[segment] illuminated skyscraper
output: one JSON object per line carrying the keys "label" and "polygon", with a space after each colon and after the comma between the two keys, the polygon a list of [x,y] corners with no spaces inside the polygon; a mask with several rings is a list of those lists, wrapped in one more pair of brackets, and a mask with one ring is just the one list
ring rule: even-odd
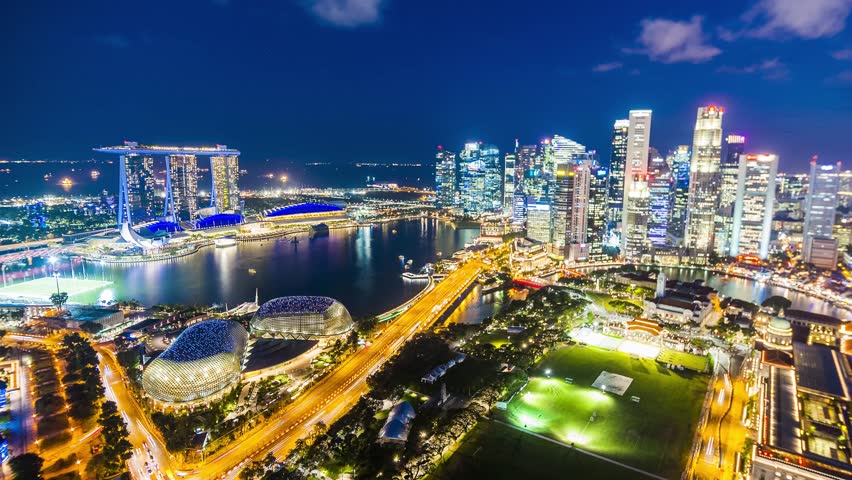
{"label": "illuminated skyscraper", "polygon": [[466,144],[464,149],[461,153],[459,165],[461,182],[459,186],[460,192],[460,202],[465,213],[476,217],[489,213],[501,212],[502,208],[502,187],[503,179],[499,151],[495,146],[472,142]]}
{"label": "illuminated skyscraper", "polygon": [[742,254],[756,255],[763,259],[768,257],[775,198],[778,157],[772,154],[752,155],[740,154],[732,224],[732,234],[730,238],[731,249],[720,254],[734,256]]}
{"label": "illuminated skyscraper", "polygon": [[550,204],[542,202],[529,202],[526,209],[527,213],[527,231],[526,236],[531,239],[545,243],[551,242],[551,208]]}
{"label": "illuminated skyscraper", "polygon": [[611,228],[615,228],[622,220],[623,204],[624,200],[625,174],[625,168],[627,155],[627,151],[629,120],[624,119],[622,120],[616,120],[613,129],[612,145],[609,169],[610,174],[608,202],[608,211],[607,215]]}
{"label": "illuminated skyscraper", "polygon": [[514,193],[513,200],[512,223],[517,226],[525,226],[527,219],[527,197],[519,186]]}
{"label": "illuminated skyscraper", "polygon": [[181,220],[195,220],[198,208],[197,189],[198,178],[197,167],[197,159],[195,155],[170,155],[169,161],[173,194],[174,208],[177,215]]}
{"label": "illuminated skyscraper", "polygon": [[671,173],[669,166],[665,159],[657,156],[650,159],[648,180],[649,200],[648,237],[653,246],[663,246],[667,244],[667,235],[672,202],[673,185]]}
{"label": "illuminated skyscraper", "polygon": [[824,268],[835,269],[837,256],[837,242],[833,235],[834,222],[838,203],[838,196],[841,168],[841,163],[820,165],[815,160],[811,160],[810,179],[805,205],[805,224],[803,234],[803,253],[802,257],[805,262]]}
{"label": "illuminated skyscraper", "polygon": [[440,145],[436,154],[436,206],[439,208],[451,208],[456,206],[456,198],[458,187],[456,157],[455,153],[445,150]]}
{"label": "illuminated skyscraper", "polygon": [[589,200],[587,228],[587,241],[589,245],[589,260],[598,261],[608,258],[604,252],[604,246],[606,242],[609,187],[610,176],[606,167],[592,167],[590,174]]}
{"label": "illuminated skyscraper", "polygon": [[644,255],[650,253],[647,226],[649,207],[649,195],[647,174],[652,111],[648,110],[630,110],[629,117],[627,152],[625,167],[625,182],[622,221],[621,254],[626,259],[640,259]]}
{"label": "illuminated skyscraper", "polygon": [[688,145],[680,145],[677,150],[668,154],[671,159],[673,182],[674,180],[673,191],[672,212],[668,230],[669,244],[676,246],[682,246],[686,221],[686,212],[688,199],[690,168],[690,151]]}
{"label": "illuminated skyscraper", "polygon": [[132,154],[126,156],[127,195],[129,208],[134,222],[140,222],[153,219],[159,214],[155,190],[154,163],[154,156]]}
{"label": "illuminated skyscraper", "polygon": [[719,197],[720,201],[715,221],[715,250],[721,257],[730,255],[734,240],[732,236],[733,232],[734,207],[737,196],[738,180],[741,168],[740,157],[743,153],[745,148],[745,136],[731,134],[725,138],[726,153],[720,167],[721,180]]}
{"label": "illuminated skyscraper", "polygon": [[712,106],[698,108],[690,168],[690,177],[685,244],[690,258],[696,264],[707,264],[710,254],[713,250],[714,242],[715,218],[719,203],[719,177],[721,154],[723,108]]}
{"label": "illuminated skyscraper", "polygon": [[217,156],[211,156],[211,172],[213,188],[211,194],[211,206],[216,208],[218,212],[232,211],[236,211],[240,209],[240,193],[238,185],[239,173],[238,156],[234,155],[230,155],[224,156],[221,155]]}
{"label": "illuminated skyscraper", "polygon": [[512,216],[514,195],[516,187],[516,155],[507,153],[504,157],[503,186],[503,213],[507,216]]}

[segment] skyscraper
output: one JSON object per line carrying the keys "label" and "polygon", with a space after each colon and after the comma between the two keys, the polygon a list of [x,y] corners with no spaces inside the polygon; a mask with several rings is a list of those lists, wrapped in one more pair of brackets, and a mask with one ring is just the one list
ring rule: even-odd
{"label": "skyscraper", "polygon": [[527,237],[540,242],[547,243],[551,241],[551,207],[549,203],[543,202],[529,202],[526,209],[527,213]]}
{"label": "skyscraper", "polygon": [[499,151],[495,146],[472,142],[466,144],[460,155],[459,169],[461,181],[459,186],[460,194],[460,202],[465,214],[477,217],[487,213],[498,212],[502,210],[502,187],[503,179]]}
{"label": "skyscraper", "polygon": [[715,217],[719,202],[719,174],[721,159],[722,123],[724,109],[713,105],[698,108],[690,167],[690,177],[685,244],[690,258],[696,264],[707,264],[714,245]]}
{"label": "skyscraper", "polygon": [[624,197],[624,191],[625,167],[627,155],[627,151],[629,120],[623,119],[621,120],[616,120],[613,129],[612,145],[609,168],[610,176],[609,184],[608,207],[607,217],[611,228],[615,228],[622,220],[622,216]]}
{"label": "skyscraper", "polygon": [[169,163],[171,171],[171,179],[173,192],[174,208],[177,215],[181,220],[186,220],[190,221],[195,220],[198,208],[197,189],[198,178],[197,165],[197,157],[194,155],[171,155],[169,159]]}
{"label": "skyscraper", "polygon": [[738,180],[741,169],[741,156],[745,149],[745,136],[731,134],[725,138],[726,151],[720,166],[720,182],[719,207],[715,221],[715,250],[721,257],[730,255],[734,240],[732,236],[733,232],[734,207],[738,190]]}
{"label": "skyscraper", "polygon": [[818,165],[815,157],[810,164],[810,181],[805,202],[805,222],[803,234],[803,261],[820,267],[833,269],[836,265],[837,253],[837,243],[833,236],[833,229],[838,200],[838,196],[841,168],[841,163]]}
{"label": "skyscraper", "polygon": [[516,155],[507,153],[504,157],[503,186],[503,213],[507,216],[512,216],[513,208],[513,204],[516,182]]}
{"label": "skyscraper", "polygon": [[436,206],[439,208],[451,208],[456,206],[456,195],[458,190],[456,157],[455,153],[445,150],[442,146],[438,146],[438,150],[436,154]]}
{"label": "skyscraper", "polygon": [[673,192],[672,212],[668,230],[669,244],[677,246],[682,246],[686,221],[686,214],[688,198],[690,169],[690,153],[689,146],[685,145],[680,145],[676,151],[670,153],[673,181],[674,179]]}
{"label": "skyscraper", "polygon": [[569,227],[574,191],[574,171],[572,163],[564,161],[556,165],[556,176],[554,184],[554,191],[551,204],[551,235],[549,241],[556,252],[565,254],[566,237],[566,233]]}
{"label": "skyscraper", "polygon": [[514,193],[513,200],[512,223],[517,226],[525,226],[527,219],[527,197],[519,186]]}
{"label": "skyscraper", "polygon": [[665,159],[658,156],[650,158],[648,179],[649,199],[648,238],[653,246],[663,246],[667,244],[667,235],[672,202],[672,178],[669,166]]}
{"label": "skyscraper", "polygon": [[587,228],[587,241],[589,245],[589,260],[598,261],[606,259],[604,248],[606,241],[607,225],[609,186],[610,176],[607,167],[592,167],[590,174],[589,202]]}
{"label": "skyscraper", "polygon": [[154,157],[145,155],[132,154],[126,156],[127,191],[129,208],[134,222],[140,222],[153,219],[159,214],[157,207],[157,201],[155,193]]}
{"label": "skyscraper", "polygon": [[590,205],[589,205],[592,169],[594,165],[590,160],[576,162],[573,168],[571,207],[569,213],[569,221],[566,227],[565,246],[565,255],[569,260],[578,261],[587,260],[589,255],[588,237],[589,213]]}
{"label": "skyscraper", "polygon": [[631,110],[629,114],[627,153],[625,167],[625,182],[622,221],[621,253],[624,258],[631,259],[639,259],[643,255],[650,253],[647,231],[648,209],[649,194],[647,173],[652,111],[648,110]]}
{"label": "skyscraper", "polygon": [[238,156],[234,155],[222,155],[218,156],[211,156],[211,172],[213,188],[211,194],[211,206],[215,206],[218,212],[232,211],[236,211],[240,209],[240,193],[238,185],[239,173]]}
{"label": "skyscraper", "polygon": [[736,191],[729,250],[721,253],[734,256],[742,254],[758,255],[762,260],[768,257],[775,198],[778,158],[775,154],[752,155],[740,154]]}

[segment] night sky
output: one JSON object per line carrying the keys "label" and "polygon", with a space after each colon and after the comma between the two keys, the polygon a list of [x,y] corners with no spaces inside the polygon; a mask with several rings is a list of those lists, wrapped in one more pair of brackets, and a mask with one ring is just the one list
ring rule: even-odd
{"label": "night sky", "polygon": [[509,149],[515,137],[530,144],[555,133],[574,139],[608,156],[612,123],[633,108],[654,109],[651,144],[662,151],[691,142],[696,107],[712,103],[726,107],[725,132],[746,134],[752,150],[779,153],[783,171],[804,171],[811,155],[852,165],[852,38],[848,24],[852,0],[628,1],[569,2],[562,0],[293,0],[49,1],[4,1],[0,11],[0,158],[91,159],[91,148],[130,139],[145,143],[200,144],[224,143],[243,150],[242,163],[249,169],[266,159],[302,162],[431,162],[438,143],[457,150],[465,140],[479,139]]}

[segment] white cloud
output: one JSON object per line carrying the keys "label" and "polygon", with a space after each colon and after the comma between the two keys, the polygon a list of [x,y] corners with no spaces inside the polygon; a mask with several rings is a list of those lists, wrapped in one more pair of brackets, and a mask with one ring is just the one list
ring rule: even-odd
{"label": "white cloud", "polygon": [[307,6],[312,13],[322,20],[333,25],[344,27],[355,27],[364,25],[377,23],[381,18],[381,11],[385,4],[385,0],[307,0]]}
{"label": "white cloud", "polygon": [[852,60],[852,48],[847,48],[849,49],[844,49],[832,52],[831,55],[834,58],[838,60]]}
{"label": "white cloud", "polygon": [[608,63],[604,63],[596,65],[592,69],[593,72],[607,72],[620,69],[624,66],[621,62],[610,62]]}
{"label": "white cloud", "polygon": [[745,74],[761,74],[768,79],[782,79],[787,77],[789,73],[788,67],[777,58],[765,60],[761,62],[741,67],[727,66],[721,66],[716,71],[722,73]]}
{"label": "white cloud", "polygon": [[843,71],[826,79],[825,83],[829,85],[840,86],[852,85],[852,71]]}
{"label": "white cloud", "polygon": [[707,43],[702,27],[703,17],[696,15],[688,21],[682,21],[663,19],[645,19],[640,22],[641,31],[637,40],[638,48],[623,49],[625,53],[647,55],[651,60],[666,63],[676,63],[681,62],[702,63],[710,60],[721,53],[720,49]]}
{"label": "white cloud", "polygon": [[852,8],[852,0],[760,0],[757,4],[744,14],[742,18],[751,25],[743,33],[749,36],[761,38],[782,38],[788,36],[794,36],[806,39],[812,39],[836,35],[844,29],[846,20]]}

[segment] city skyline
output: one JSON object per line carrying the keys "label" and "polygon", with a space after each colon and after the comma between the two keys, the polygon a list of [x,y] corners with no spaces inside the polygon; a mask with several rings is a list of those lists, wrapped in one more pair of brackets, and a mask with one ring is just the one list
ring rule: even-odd
{"label": "city skyline", "polygon": [[[241,2],[197,2],[167,9],[157,5],[137,14],[136,26],[120,32],[112,26],[124,13],[104,5],[81,7],[79,25],[36,14],[31,5],[20,5],[3,22],[4,50],[13,74],[0,81],[12,113],[0,121],[0,158],[91,158],[87,147],[108,139],[144,139],[153,143],[210,144],[218,142],[240,144],[249,170],[267,159],[302,162],[427,161],[437,143],[457,145],[476,138],[488,139],[507,152],[516,137],[529,144],[557,132],[608,155],[612,122],[630,109],[651,109],[656,113],[654,147],[664,151],[689,142],[693,110],[699,105],[724,104],[730,114],[725,130],[747,135],[751,151],[778,153],[782,172],[805,172],[813,154],[828,162],[845,161],[850,142],[840,133],[849,129],[850,38],[846,23],[849,7],[842,1],[836,13],[816,2],[795,12],[798,23],[773,10],[774,1],[749,2],[746,6],[727,1],[701,12],[688,4],[671,9],[657,1],[640,10],[629,6],[611,18],[594,6],[583,6],[577,16],[558,15],[565,6],[546,4],[535,8],[491,6],[438,4],[425,7],[391,1],[341,2],[283,2],[265,19]],[[588,39],[590,25],[605,18],[616,32],[608,42],[591,42],[588,51],[568,47],[574,35]],[[110,72],[128,63],[157,65],[158,70],[180,67],[191,74],[159,76],[144,67],[114,83]],[[210,35],[216,23],[227,20],[259,22],[257,28],[221,38]],[[481,82],[447,82],[445,72],[473,68]],[[673,48],[660,50],[658,40],[678,31]],[[234,75],[210,74],[211,64],[234,70]],[[45,80],[60,72],[64,80],[46,90]],[[539,72],[534,87],[521,73],[534,69]],[[463,21],[473,15],[483,16],[483,26]],[[200,19],[194,27],[180,20],[189,16]],[[210,42],[202,53],[195,38]],[[750,24],[739,17],[755,10]],[[493,39],[495,31],[512,32]]]}

